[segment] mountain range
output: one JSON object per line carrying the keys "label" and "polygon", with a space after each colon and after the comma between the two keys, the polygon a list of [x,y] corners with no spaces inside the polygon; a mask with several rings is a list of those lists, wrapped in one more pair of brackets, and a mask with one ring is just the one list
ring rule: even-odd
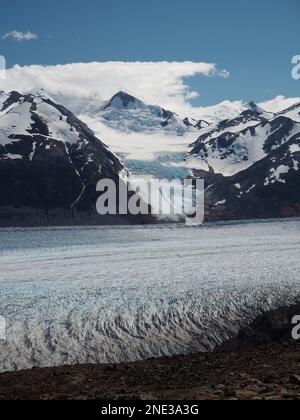
{"label": "mountain range", "polygon": [[193,176],[205,179],[207,188],[206,195],[206,219],[212,220],[259,218],[300,216],[300,103],[278,113],[273,114],[265,111],[253,103],[250,103],[247,110],[242,112],[239,117],[232,120],[226,120],[202,130],[198,140],[192,144],[187,160],[193,169]]}
{"label": "mountain range", "polygon": [[124,92],[119,92],[107,101],[84,107],[77,116],[41,90],[23,94],[18,92],[0,93],[0,226],[65,224],[137,223],[151,220],[133,217],[121,220],[117,217],[107,220],[96,215],[95,204],[97,199],[96,184],[102,177],[117,181],[130,171],[132,177],[186,178],[191,176],[204,179],[206,184],[206,220],[214,220],[300,216],[300,179],[300,103],[279,112],[266,111],[252,102],[240,106],[225,102],[211,109],[207,119],[201,118],[182,117],[171,111],[157,105],[150,105]]}

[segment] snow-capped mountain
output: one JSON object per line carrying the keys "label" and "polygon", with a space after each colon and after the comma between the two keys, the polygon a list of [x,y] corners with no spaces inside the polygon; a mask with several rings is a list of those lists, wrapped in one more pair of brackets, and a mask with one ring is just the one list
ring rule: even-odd
{"label": "snow-capped mountain", "polygon": [[40,224],[101,223],[100,219],[96,212],[96,202],[99,195],[96,191],[96,185],[99,180],[105,178],[113,179],[117,182],[124,174],[125,169],[117,157],[96,137],[91,129],[64,107],[57,104],[50,98],[43,93],[35,92],[27,95],[23,95],[17,92],[12,92],[8,95],[1,94],[0,117],[0,221],[2,225],[29,224]]}
{"label": "snow-capped mountain", "polygon": [[291,138],[296,134],[300,132],[300,124],[287,116],[291,113],[296,114],[297,112],[295,108],[275,115],[264,111],[253,103],[250,103],[247,110],[242,112],[240,116],[232,120],[226,120],[221,122],[202,131],[200,136],[196,142],[191,145],[191,150],[188,159],[189,164],[195,169],[222,175],[225,176],[231,176],[241,171],[246,169],[265,157],[272,151]]}
{"label": "snow-capped mountain", "polygon": [[206,193],[206,214],[207,220],[226,220],[259,218],[296,217],[300,217],[300,132],[286,142],[275,148],[264,158],[258,161],[247,169],[231,177],[220,177],[217,182],[209,187]]}
{"label": "snow-capped mountain", "polygon": [[269,101],[262,102],[257,105],[252,102],[248,103],[243,101],[224,101],[218,104],[212,106],[208,106],[196,109],[196,119],[200,118],[212,124],[216,124],[226,120],[232,120],[236,118],[243,112],[248,110],[253,105],[258,109],[259,109],[267,114],[269,113],[274,114],[280,113],[284,110],[293,106],[299,102],[299,98],[286,98],[283,96],[277,96],[277,97]]}
{"label": "snow-capped mountain", "polygon": [[224,101],[220,103],[212,106],[201,107],[203,108],[197,108],[196,114],[197,113],[196,117],[201,119],[209,123],[218,123],[227,119],[231,120],[235,118],[242,112],[247,109],[247,104],[242,101]]}
{"label": "snow-capped mountain", "polygon": [[99,118],[110,128],[126,133],[139,133],[141,132],[152,133],[156,131],[162,131],[180,136],[185,134],[188,130],[193,129],[196,131],[197,120],[194,124],[187,119],[183,120],[175,113],[159,106],[146,104],[142,101],[124,92],[119,92],[103,105],[95,113],[95,109],[87,111],[87,114],[95,118]]}
{"label": "snow-capped mountain", "polygon": [[192,145],[192,149],[187,160],[187,164],[194,169],[194,175],[205,179],[208,188],[206,193],[207,215],[208,219],[228,219],[261,217],[300,216],[300,127],[300,104],[295,105],[288,109],[276,114],[266,112],[251,102],[247,110],[242,112],[239,117],[232,120],[226,120],[201,132],[199,139]]}
{"label": "snow-capped mountain", "polygon": [[[253,217],[268,216],[269,211],[265,205],[264,212],[241,212],[240,203],[254,194],[255,186],[261,185],[266,189],[265,180],[270,177],[270,185],[278,182],[275,174],[280,174],[280,170],[288,166],[287,162],[282,161],[283,145],[288,143],[300,132],[299,115],[300,109],[295,105],[279,113],[264,110],[261,106],[254,103],[223,103],[212,108],[217,113],[213,117],[211,108],[207,119],[198,120],[189,117],[182,120],[172,112],[171,122],[167,130],[161,123],[161,118],[168,116],[163,108],[147,105],[130,95],[119,93],[104,105],[99,115],[99,119],[107,118],[104,124],[112,130],[110,138],[107,131],[104,136],[117,154],[123,150],[120,155],[126,162],[133,174],[154,176],[161,178],[185,178],[190,175],[190,169],[196,177],[204,178],[208,187],[207,196],[208,211],[207,218],[223,218]],[[230,201],[231,179],[233,179],[233,193],[236,193],[236,184],[240,188],[237,192],[238,197],[233,202],[233,209],[227,211],[225,203]],[[299,176],[294,157],[289,163],[291,171],[295,171],[295,177]],[[275,205],[272,214],[284,214],[284,210]],[[116,148],[114,142],[118,131],[123,131]],[[188,154],[187,160],[183,162],[184,149]],[[194,141],[197,131],[200,135],[198,140]],[[282,182],[278,190],[286,188]],[[192,138],[192,143],[188,145],[187,140]],[[163,132],[165,136],[160,136],[158,132]],[[237,182],[235,176],[241,176]],[[281,190],[278,194],[285,195]],[[274,172],[276,178],[271,178]],[[228,197],[225,196],[228,187]],[[225,120],[220,117],[227,116]],[[256,169],[256,163],[260,169]],[[278,161],[278,172],[276,165]],[[271,190],[275,190],[274,185]]]}
{"label": "snow-capped mountain", "polygon": [[279,113],[295,105],[300,102],[300,98],[298,97],[287,97],[280,95],[278,95],[278,96],[270,100],[265,101],[259,104],[265,111],[271,112],[275,114]]}
{"label": "snow-capped mountain", "polygon": [[103,138],[113,152],[122,160],[133,176],[143,175],[163,179],[185,178],[189,170],[184,167],[183,160],[188,150],[188,145],[197,138],[200,129],[208,126],[208,122],[185,118],[181,118],[175,113],[159,106],[147,104],[133,96],[123,92],[119,92],[108,101],[100,103],[94,98],[90,101],[90,105],[83,108],[79,117],[92,128],[98,137]]}

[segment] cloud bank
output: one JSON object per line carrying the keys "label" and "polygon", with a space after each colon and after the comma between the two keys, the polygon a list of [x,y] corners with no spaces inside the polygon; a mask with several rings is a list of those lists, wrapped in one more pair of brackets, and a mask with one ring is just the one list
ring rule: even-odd
{"label": "cloud bank", "polygon": [[37,34],[34,33],[30,31],[24,32],[14,30],[14,31],[6,33],[2,37],[3,40],[11,39],[18,42],[25,41],[29,41],[34,40],[38,38]]}
{"label": "cloud bank", "polygon": [[[214,64],[210,63],[185,61],[186,62],[101,62],[79,63],[51,66],[34,65],[28,66],[21,66],[17,65],[7,70],[5,80],[0,80],[0,90],[8,91],[17,90],[23,93],[27,93],[35,89],[43,89],[64,105],[78,114],[84,113],[87,107],[93,107],[97,109],[103,101],[110,99],[117,91],[124,91],[150,104],[155,104],[178,113],[182,117],[190,116],[197,119],[218,120],[234,117],[245,108],[245,101],[225,101],[215,106],[207,107],[195,107],[191,105],[190,100],[199,96],[199,92],[192,90],[188,85],[187,78],[199,75],[206,77],[229,77],[228,71],[219,68]],[[286,98],[282,96],[259,104],[268,111],[277,112],[295,103],[300,101],[300,98]],[[33,34],[29,32],[21,35],[16,31],[15,37],[21,40],[22,36],[29,39]]]}
{"label": "cloud bank", "polygon": [[198,96],[198,92],[192,91],[186,83],[186,78],[198,75],[206,77],[228,77],[229,73],[224,69],[219,70],[215,64],[185,61],[187,62],[106,62],[80,63],[51,66],[45,66],[35,65],[22,67],[17,65],[7,71],[7,77],[5,81],[1,81],[0,88],[5,91],[18,90],[25,93],[37,88],[42,88],[53,96],[62,95],[67,105],[73,104],[71,109],[80,105],[83,99],[94,99],[99,102],[108,99],[117,92],[121,90],[138,97],[147,103],[158,104],[184,115],[190,107],[189,100]]}

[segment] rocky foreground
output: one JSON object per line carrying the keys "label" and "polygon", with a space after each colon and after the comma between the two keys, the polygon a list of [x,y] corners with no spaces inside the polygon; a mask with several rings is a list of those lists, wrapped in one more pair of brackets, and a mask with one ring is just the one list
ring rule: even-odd
{"label": "rocky foreground", "polygon": [[0,399],[46,399],[104,400],[102,399],[127,400],[136,399],[183,400],[300,400],[300,341],[291,340],[291,332],[294,326],[290,323],[294,315],[300,314],[300,305],[288,308],[284,308],[265,315],[256,320],[251,326],[242,331],[238,337],[220,348],[214,353],[175,357],[128,364],[112,365],[62,367],[0,374]]}

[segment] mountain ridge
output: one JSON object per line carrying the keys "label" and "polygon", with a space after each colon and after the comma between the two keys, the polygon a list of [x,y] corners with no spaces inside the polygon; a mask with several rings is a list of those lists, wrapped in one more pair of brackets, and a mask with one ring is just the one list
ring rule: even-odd
{"label": "mountain ridge", "polygon": [[[122,223],[119,217],[100,217],[96,211],[96,203],[99,195],[96,191],[96,185],[100,179],[111,179],[117,183],[123,179],[126,170],[120,161],[94,133],[89,127],[63,106],[55,103],[43,93],[32,93],[24,95],[17,92],[11,92],[1,106],[0,123],[0,222],[2,226],[16,225],[83,224]],[[128,217],[126,223],[135,222]]]}
{"label": "mountain ridge", "polygon": [[207,188],[206,193],[206,220],[220,220],[281,217],[300,217],[300,118],[300,104],[296,104],[287,109],[275,114],[265,113],[265,111],[251,104],[250,109],[232,121],[226,120],[203,131],[197,141],[191,145],[192,149],[188,157],[187,162],[191,159],[194,163],[193,176],[205,179]]}

